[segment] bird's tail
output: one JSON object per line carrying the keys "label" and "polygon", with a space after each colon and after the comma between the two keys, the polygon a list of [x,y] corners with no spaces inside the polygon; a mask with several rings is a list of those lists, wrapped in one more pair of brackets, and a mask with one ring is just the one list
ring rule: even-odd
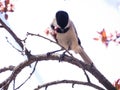
{"label": "bird's tail", "polygon": [[85,62],[85,63],[90,65],[93,64],[92,60],[90,58],[86,53],[82,47],[79,52],[80,55]]}

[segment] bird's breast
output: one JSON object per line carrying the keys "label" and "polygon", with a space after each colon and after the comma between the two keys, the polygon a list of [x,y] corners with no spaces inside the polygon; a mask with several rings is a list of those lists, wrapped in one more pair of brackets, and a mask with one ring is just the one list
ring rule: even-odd
{"label": "bird's breast", "polygon": [[78,45],[78,41],[76,35],[74,31],[70,29],[70,30],[65,33],[57,33],[57,36],[56,36],[58,43],[66,49],[73,49]]}

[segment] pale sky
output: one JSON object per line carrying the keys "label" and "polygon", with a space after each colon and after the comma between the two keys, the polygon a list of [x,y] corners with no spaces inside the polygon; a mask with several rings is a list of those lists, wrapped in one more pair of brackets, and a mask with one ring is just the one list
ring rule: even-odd
{"label": "pale sky", "polygon": [[[112,32],[113,34],[116,29],[119,33],[120,31],[120,13],[119,9],[120,0],[67,0],[13,0],[15,4],[15,12],[10,14],[8,19],[9,23],[9,24],[16,34],[22,39],[24,39],[27,32],[29,32],[43,35],[51,39],[53,39],[49,36],[46,36],[44,31],[48,28],[51,22],[55,15],[56,11],[60,10],[64,10],[68,12],[71,19],[74,23],[76,27],[80,40],[81,38],[82,45],[87,53],[93,61],[98,69],[102,72],[105,77],[112,82],[112,83],[119,78],[120,78],[120,66],[119,62],[120,54],[119,56],[120,49],[120,45],[116,45],[115,43],[110,43],[108,48],[107,48],[99,41],[94,41],[93,38],[97,36],[97,31],[101,31],[104,27],[108,34]],[[32,83],[30,79],[24,86],[19,89],[22,90],[32,90],[39,85],[49,81],[65,79],[69,79],[82,80],[86,81],[83,71],[74,66],[67,63],[62,62],[62,63],[50,61],[48,62],[41,62],[37,65],[37,69],[35,73],[32,77]],[[2,60],[0,67],[1,68],[5,66],[13,65],[17,65],[21,62],[27,59],[26,58],[26,57],[21,55],[21,54],[9,45],[6,41],[5,37],[7,36],[9,40],[15,47],[19,48],[10,35],[4,31],[6,30],[0,30],[1,33],[0,38],[1,38],[0,42],[1,46],[0,48],[1,52],[0,52]],[[38,54],[47,53],[49,49],[49,51],[53,51],[60,48],[56,45],[52,44],[52,43],[41,38],[33,37],[29,37],[27,40],[26,46],[30,51],[31,49],[32,54]],[[60,85],[48,87],[48,89],[46,90],[62,90],[73,90],[77,90],[82,88],[84,90],[95,90],[92,88],[80,85],[75,85],[75,88],[72,88],[70,84],[69,85],[63,84],[65,85]],[[16,86],[23,82],[27,76],[29,76],[31,70],[28,66],[28,68],[24,69],[21,73],[17,78],[17,82]],[[9,74],[9,72],[1,76],[0,81],[4,80]],[[92,82],[98,83],[93,77],[90,79],[94,81]],[[77,54],[76,57],[81,58]],[[13,89],[8,89],[11,90]]]}

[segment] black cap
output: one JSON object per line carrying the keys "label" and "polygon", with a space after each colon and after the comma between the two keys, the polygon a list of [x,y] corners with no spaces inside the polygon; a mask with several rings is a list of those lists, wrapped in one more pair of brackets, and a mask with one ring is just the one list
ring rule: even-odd
{"label": "black cap", "polygon": [[57,23],[63,30],[65,28],[68,23],[69,17],[67,12],[63,11],[59,11],[56,13],[56,17]]}

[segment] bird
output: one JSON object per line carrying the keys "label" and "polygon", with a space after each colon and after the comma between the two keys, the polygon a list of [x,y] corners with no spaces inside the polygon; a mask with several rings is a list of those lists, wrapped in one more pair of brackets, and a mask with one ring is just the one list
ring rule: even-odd
{"label": "bird", "polygon": [[51,34],[57,43],[63,47],[67,50],[73,50],[76,54],[78,53],[82,58],[86,64],[91,64],[89,65],[93,64],[92,60],[90,58],[86,53],[83,48],[81,44],[81,42],[79,38],[75,27],[72,21],[69,17],[68,13],[67,12],[63,10],[59,10],[58,12],[57,10],[55,17],[50,25],[52,30],[52,34]]}

